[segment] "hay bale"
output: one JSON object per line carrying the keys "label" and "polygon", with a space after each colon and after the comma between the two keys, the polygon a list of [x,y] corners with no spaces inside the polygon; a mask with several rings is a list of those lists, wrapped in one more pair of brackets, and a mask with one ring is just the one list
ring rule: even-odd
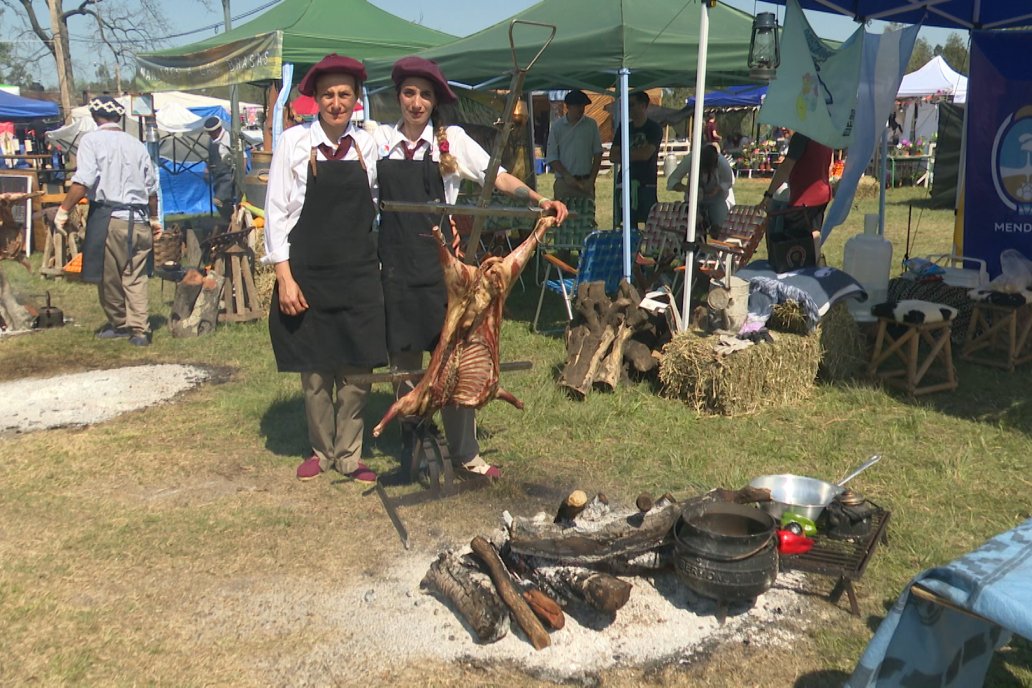
{"label": "hay bale", "polygon": [[834,305],[821,320],[818,329],[820,333],[821,359],[818,375],[822,381],[842,381],[855,379],[864,375],[870,355],[866,338],[843,302]]}
{"label": "hay bale", "polygon": [[784,405],[808,396],[816,378],[820,356],[820,339],[816,332],[804,336],[790,333],[773,333],[774,343],[760,344],[721,357],[714,350],[716,337],[704,336],[695,331],[687,331],[676,335],[664,348],[659,373],[664,395],[682,400],[698,412],[723,415],[735,415],[754,412],[762,408]]}
{"label": "hay bale", "polygon": [[854,201],[867,200],[877,198],[879,194],[879,182],[873,177],[865,175],[859,179],[854,197]]}
{"label": "hay bale", "polygon": [[774,305],[768,323],[768,328],[782,332],[803,335],[807,335],[807,319],[803,309],[797,301],[791,300]]}
{"label": "hay bale", "polygon": [[261,262],[260,257],[265,256],[264,232],[260,230],[255,230],[255,243],[254,250],[256,258],[255,263],[255,287],[261,308],[267,311],[270,305],[272,293],[276,281],[275,270],[272,265]]}

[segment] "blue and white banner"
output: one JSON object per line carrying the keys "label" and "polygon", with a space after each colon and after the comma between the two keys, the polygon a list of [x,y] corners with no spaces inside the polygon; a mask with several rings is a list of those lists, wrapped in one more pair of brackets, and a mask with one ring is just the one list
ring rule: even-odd
{"label": "blue and white banner", "polygon": [[845,167],[833,201],[827,212],[822,230],[822,242],[826,240],[832,229],[845,221],[852,207],[857,186],[885,130],[888,117],[894,107],[896,95],[910,57],[920,26],[915,25],[896,31],[887,31],[881,34],[866,33],[863,40],[863,51],[854,122],[854,138],[848,149]]}
{"label": "blue and white banner", "polygon": [[796,0],[786,2],[786,19],[781,41],[781,61],[760,111],[759,120],[763,123],[790,128],[832,148],[846,148],[852,139],[864,33],[862,24],[837,50],[831,48],[814,32]]}
{"label": "blue and white banner", "polygon": [[1012,247],[1032,260],[1032,60],[1026,58],[1032,48],[1032,31],[979,31],[972,33],[967,105],[970,109],[967,115],[963,255],[986,259],[991,277],[1000,273],[1000,251]]}

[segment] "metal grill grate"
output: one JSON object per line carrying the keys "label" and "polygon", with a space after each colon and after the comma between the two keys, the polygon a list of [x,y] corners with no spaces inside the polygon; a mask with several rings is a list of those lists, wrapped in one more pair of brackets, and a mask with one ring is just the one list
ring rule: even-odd
{"label": "metal grill grate", "polygon": [[844,578],[848,580],[859,580],[876,548],[879,541],[888,539],[885,533],[891,514],[889,510],[880,509],[873,513],[871,527],[867,534],[846,539],[837,539],[817,536],[813,549],[799,556],[785,557],[780,561],[783,570],[796,570]]}

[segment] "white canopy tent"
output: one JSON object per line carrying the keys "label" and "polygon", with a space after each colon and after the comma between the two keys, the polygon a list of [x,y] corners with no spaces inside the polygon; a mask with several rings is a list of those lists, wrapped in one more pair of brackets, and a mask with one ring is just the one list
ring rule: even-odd
{"label": "white canopy tent", "polygon": [[[203,126],[203,118],[191,112],[181,104],[173,102],[158,110],[156,117],[161,145],[160,156],[179,163],[202,161],[207,160],[207,139]],[[73,116],[72,122],[58,129],[47,132],[46,136],[50,142],[73,154],[83,134],[96,130],[96,124],[88,114],[83,117]],[[142,140],[141,131],[142,124],[139,118],[127,114],[123,119],[123,127],[126,132]]]}
{"label": "white canopy tent", "polygon": [[[211,108],[222,107],[227,113],[231,111],[231,101],[180,91],[153,92],[154,107],[159,113],[170,106],[177,105],[186,109],[195,108]],[[84,105],[71,110],[72,120],[90,117],[88,107]],[[237,114],[244,114],[250,109],[261,109],[260,105],[254,103],[240,102]],[[133,96],[123,95],[116,99],[126,108],[127,112],[132,112]]]}
{"label": "white canopy tent", "polygon": [[938,130],[938,98],[952,98],[954,103],[962,103],[966,102],[967,77],[953,70],[941,56],[935,56],[921,68],[904,76],[897,94],[897,99],[912,101],[905,109],[905,114],[902,122],[904,137],[913,141],[931,141]]}
{"label": "white canopy tent", "polygon": [[897,94],[897,98],[915,98],[939,95],[952,97],[954,102],[961,103],[966,102],[967,82],[967,77],[953,70],[941,56],[936,56],[919,69],[904,76]]}

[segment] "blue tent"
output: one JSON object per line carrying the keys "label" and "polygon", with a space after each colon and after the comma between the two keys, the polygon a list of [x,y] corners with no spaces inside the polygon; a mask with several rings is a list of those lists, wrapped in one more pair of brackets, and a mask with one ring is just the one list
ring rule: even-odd
{"label": "blue tent", "polygon": [[[827,0],[798,0],[802,9],[841,14],[852,17],[858,21],[873,19],[898,23],[972,30],[991,30],[1029,26],[1032,13],[1027,2],[998,0],[991,2],[984,0],[849,0],[834,3]],[[785,0],[766,0],[775,4],[785,4]]]}
{"label": "blue tent", "polygon": [[[723,90],[705,93],[704,104],[705,108],[746,108],[759,107],[767,91],[768,85],[741,85],[729,87]],[[687,100],[686,109],[694,109],[695,97],[693,96]]]}
{"label": "blue tent", "polygon": [[59,106],[49,101],[25,98],[11,94],[5,91],[0,91],[0,120],[6,121],[39,119],[57,117],[60,112]]}

